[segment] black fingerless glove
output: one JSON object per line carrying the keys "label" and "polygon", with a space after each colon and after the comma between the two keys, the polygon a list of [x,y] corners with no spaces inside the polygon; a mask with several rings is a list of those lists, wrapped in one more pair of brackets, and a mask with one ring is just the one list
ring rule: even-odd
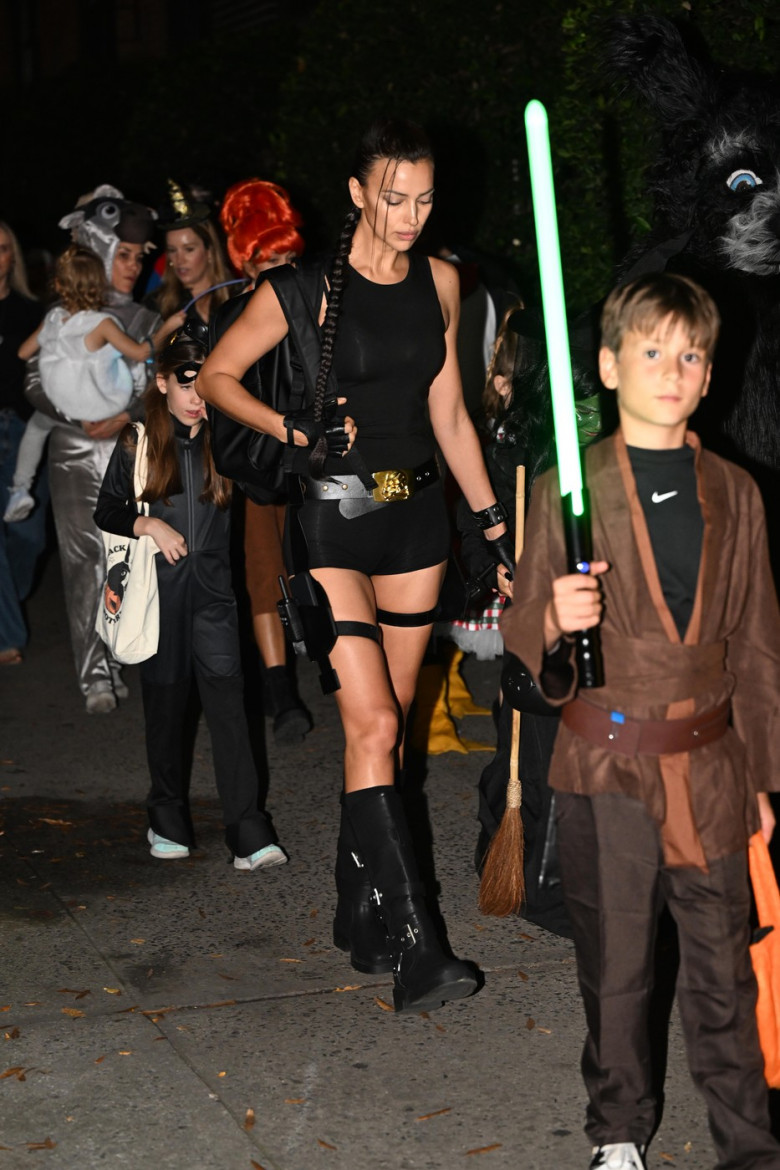
{"label": "black fingerless glove", "polygon": [[330,398],[324,403],[322,420],[314,421],[314,406],[309,406],[301,410],[288,413],[283,417],[284,425],[287,432],[287,446],[295,447],[293,430],[297,430],[305,435],[308,447],[313,448],[321,437],[325,436],[329,455],[342,455],[349,447],[349,437],[345,429],[343,421],[336,418],[338,403],[336,398]]}
{"label": "black fingerless glove", "polygon": [[507,532],[493,539],[485,539],[485,544],[496,565],[496,578],[498,566],[504,566],[509,580],[513,580],[514,564],[514,553],[510,536]]}

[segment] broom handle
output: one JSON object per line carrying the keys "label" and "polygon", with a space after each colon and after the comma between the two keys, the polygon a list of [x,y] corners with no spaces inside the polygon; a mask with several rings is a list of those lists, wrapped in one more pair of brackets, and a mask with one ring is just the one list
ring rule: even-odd
{"label": "broom handle", "polygon": [[[516,525],[515,546],[515,562],[517,563],[522,555],[524,544],[525,510],[525,468],[522,464],[516,467],[515,521]],[[515,785],[519,784],[519,751],[520,729],[520,712],[513,709],[512,716],[511,747],[510,762],[510,783]]]}

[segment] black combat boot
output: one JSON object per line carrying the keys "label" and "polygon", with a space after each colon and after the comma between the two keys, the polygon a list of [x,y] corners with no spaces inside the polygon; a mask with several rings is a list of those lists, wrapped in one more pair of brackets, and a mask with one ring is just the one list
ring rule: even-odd
{"label": "black combat boot", "polygon": [[396,1012],[434,1010],[445,1002],[471,995],[477,988],[476,972],[472,965],[446,955],[441,947],[427,909],[400,796],[393,786],[380,786],[345,794],[345,808],[368,871],[381,917],[389,936],[394,978],[394,1003]]}
{"label": "black combat boot", "polygon": [[336,947],[350,954],[351,965],[359,972],[371,974],[389,973],[394,967],[387,932],[378,914],[368,870],[360,855],[356,839],[344,807],[344,797],[342,796],[341,820],[338,841],[335,873],[337,894],[337,903],[333,926],[333,940]]}

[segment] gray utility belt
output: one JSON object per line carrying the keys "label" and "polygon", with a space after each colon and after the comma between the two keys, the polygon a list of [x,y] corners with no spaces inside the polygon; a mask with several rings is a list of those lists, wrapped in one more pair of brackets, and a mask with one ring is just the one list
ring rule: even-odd
{"label": "gray utility belt", "polygon": [[408,500],[418,491],[439,480],[439,472],[435,457],[413,469],[399,469],[371,472],[377,486],[372,490],[366,488],[358,475],[347,475],[320,480],[301,476],[305,499],[323,501],[359,501],[368,506],[359,510],[368,510],[373,506]]}

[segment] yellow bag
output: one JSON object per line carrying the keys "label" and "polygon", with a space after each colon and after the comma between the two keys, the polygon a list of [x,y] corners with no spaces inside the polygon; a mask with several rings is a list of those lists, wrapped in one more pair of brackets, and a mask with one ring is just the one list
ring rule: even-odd
{"label": "yellow bag", "polygon": [[759,1037],[765,1064],[765,1078],[771,1088],[780,1088],[780,894],[768,848],[761,833],[757,832],[749,841],[749,858],[750,874],[760,927],[767,932],[749,948],[758,986],[757,1015]]}

